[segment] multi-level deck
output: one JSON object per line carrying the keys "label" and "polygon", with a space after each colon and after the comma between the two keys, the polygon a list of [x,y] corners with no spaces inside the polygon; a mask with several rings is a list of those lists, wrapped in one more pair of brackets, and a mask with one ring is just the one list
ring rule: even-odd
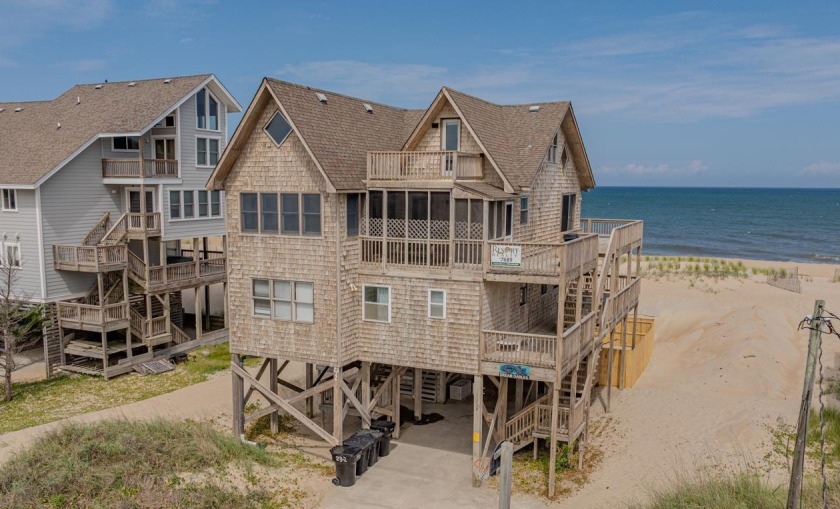
{"label": "multi-level deck", "polygon": [[[159,213],[125,213],[112,223],[107,212],[78,245],[53,245],[54,267],[58,270],[95,273],[98,281],[86,297],[57,303],[57,318],[61,339],[61,369],[110,377],[133,370],[133,358],[148,360],[154,356],[154,348],[166,345],[168,353],[187,350],[195,339],[172,321],[171,292],[177,292],[180,306],[180,292],[226,281],[226,259],[224,253],[197,249],[179,250],[174,257],[179,262],[167,263],[170,257],[163,253],[154,265],[147,264],[149,240],[161,235]],[[226,338],[226,330],[203,336],[204,342],[215,342]],[[196,314],[196,337],[202,340],[202,330],[198,308]],[[139,241],[142,257],[134,253],[130,241]],[[93,340],[86,333],[99,334],[99,340]]]}

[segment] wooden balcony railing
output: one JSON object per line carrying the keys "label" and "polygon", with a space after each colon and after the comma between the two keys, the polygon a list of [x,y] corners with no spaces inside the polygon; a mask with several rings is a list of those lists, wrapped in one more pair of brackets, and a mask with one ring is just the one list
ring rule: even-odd
{"label": "wooden balcony railing", "polygon": [[553,335],[547,335],[511,332],[492,330],[482,330],[484,342],[484,360],[502,363],[518,364],[553,369],[555,365],[557,336]]}
{"label": "wooden balcony railing", "polygon": [[368,180],[389,181],[399,181],[412,180],[417,181],[471,179],[479,179],[483,178],[482,159],[480,154],[451,151],[429,151],[427,152],[368,152]]}
{"label": "wooden balcony railing", "polygon": [[614,295],[610,295],[604,303],[600,326],[602,331],[606,331],[610,329],[628,314],[630,310],[638,304],[641,291],[641,279],[637,278],[620,290]]}
{"label": "wooden balcony railing", "polygon": [[483,252],[481,240],[456,239],[452,240],[400,238],[389,238],[362,236],[360,253],[362,266],[394,266],[410,268],[430,268],[445,269],[454,268],[458,269],[481,270]]}
{"label": "wooden balcony railing", "polygon": [[586,352],[594,347],[595,341],[595,328],[597,317],[597,312],[593,311],[582,319],[582,320],[563,332],[562,337],[562,359],[557,369],[561,372],[561,377],[571,371],[574,365],[580,361],[581,353]]}
{"label": "wooden balcony railing", "polygon": [[58,313],[59,319],[64,327],[83,329],[87,327],[107,327],[109,324],[127,319],[126,312],[127,307],[125,303],[110,304],[103,306],[73,302],[58,302]]}
{"label": "wooden balcony railing", "polygon": [[125,245],[82,246],[78,245],[52,245],[55,270],[70,270],[92,272],[107,272],[124,268],[127,260],[127,250]]}
{"label": "wooden balcony railing", "polygon": [[158,211],[153,213],[125,213],[126,227],[128,234],[138,234],[156,235],[161,233],[161,215]]}
{"label": "wooden balcony railing", "polygon": [[485,247],[484,266],[486,272],[497,274],[507,274],[556,277],[577,274],[581,267],[586,271],[594,269],[597,263],[598,251],[598,238],[593,235],[587,235],[571,241],[560,243],[535,243],[508,241],[493,241],[487,242]]}
{"label": "wooden balcony railing", "polygon": [[224,280],[226,276],[226,259],[222,257],[193,261],[153,267],[149,267],[149,279],[148,288],[153,290],[159,287],[168,286],[186,283],[193,284],[207,284]]}
{"label": "wooden balcony railing", "polygon": [[141,164],[141,159],[103,159],[102,164],[103,178],[135,178],[139,179],[152,178],[178,178],[179,174],[178,166],[178,161],[169,159],[143,159]]}

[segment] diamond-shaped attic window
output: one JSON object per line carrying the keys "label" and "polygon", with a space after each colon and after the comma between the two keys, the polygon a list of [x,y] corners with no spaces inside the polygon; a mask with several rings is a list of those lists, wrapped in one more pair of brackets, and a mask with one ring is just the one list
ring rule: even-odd
{"label": "diamond-shaped attic window", "polygon": [[266,125],[265,130],[274,141],[278,145],[282,144],[288,136],[292,129],[291,127],[284,117],[278,112],[272,117],[270,122]]}

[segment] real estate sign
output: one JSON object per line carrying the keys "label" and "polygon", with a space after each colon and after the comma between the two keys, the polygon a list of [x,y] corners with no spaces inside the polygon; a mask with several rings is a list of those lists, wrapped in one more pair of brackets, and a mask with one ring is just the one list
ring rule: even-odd
{"label": "real estate sign", "polygon": [[495,244],[490,246],[491,248],[491,266],[508,267],[521,267],[522,259],[522,255],[521,246],[515,245],[497,245]]}

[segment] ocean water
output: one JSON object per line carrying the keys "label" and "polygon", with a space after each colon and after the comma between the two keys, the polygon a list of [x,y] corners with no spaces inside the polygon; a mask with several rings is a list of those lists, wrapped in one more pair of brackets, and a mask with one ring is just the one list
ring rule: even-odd
{"label": "ocean water", "polygon": [[641,219],[645,220],[643,255],[682,255],[822,263],[840,263],[840,189],[694,188],[629,187],[599,187],[582,195],[582,217],[621,219]]}

